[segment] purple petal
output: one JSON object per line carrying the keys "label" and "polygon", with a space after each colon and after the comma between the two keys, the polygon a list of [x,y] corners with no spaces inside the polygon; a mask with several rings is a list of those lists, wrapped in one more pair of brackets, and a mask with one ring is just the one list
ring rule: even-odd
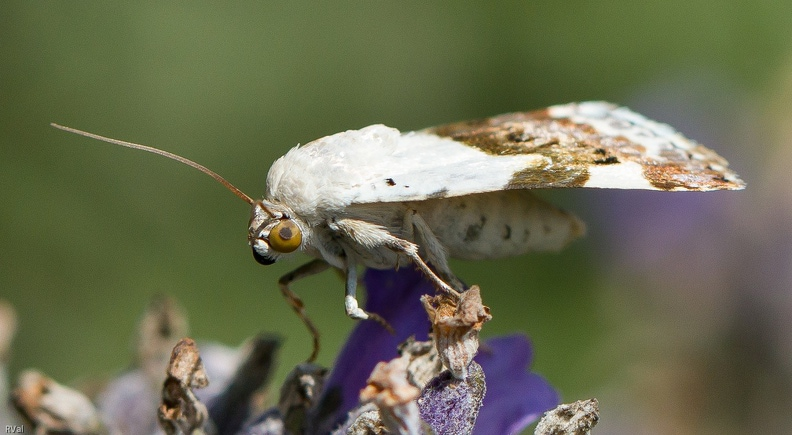
{"label": "purple petal", "polygon": [[397,333],[392,335],[380,325],[373,321],[361,321],[356,326],[334,364],[321,400],[318,418],[322,420],[317,428],[320,432],[328,431],[338,424],[345,420],[346,414],[359,403],[359,394],[376,364],[381,361],[387,361],[398,356],[397,346],[413,334],[417,340],[427,340],[430,324],[426,313],[420,301],[422,295],[435,293],[434,286],[424,279],[423,275],[409,265],[397,271],[391,270],[367,270],[364,280],[367,293],[366,310],[378,314],[388,321]]}
{"label": "purple petal", "polygon": [[558,405],[559,399],[558,393],[542,377],[527,370],[532,361],[532,349],[528,338],[523,335],[516,334],[487,340],[482,345],[475,360],[480,364],[486,376],[487,390],[477,421],[475,433],[488,433],[511,434],[517,433],[536,420],[546,411]]}
{"label": "purple petal", "polygon": [[[395,328],[396,336],[391,335],[375,322],[363,321],[356,326],[336,361],[316,416],[321,422],[314,428],[319,432],[327,432],[345,419],[346,413],[357,405],[359,393],[377,362],[389,360],[397,356],[397,346],[412,334],[419,340],[426,340],[430,325],[419,298],[424,294],[435,294],[434,287],[414,268],[405,268],[399,271],[368,270],[365,279],[368,295],[366,310],[380,314]],[[559,395],[543,378],[527,370],[532,358],[532,350],[528,339],[521,334],[487,340],[482,346],[476,359],[486,374],[487,392],[476,425],[479,433],[516,433],[540,417],[542,413],[555,407],[559,402]]]}

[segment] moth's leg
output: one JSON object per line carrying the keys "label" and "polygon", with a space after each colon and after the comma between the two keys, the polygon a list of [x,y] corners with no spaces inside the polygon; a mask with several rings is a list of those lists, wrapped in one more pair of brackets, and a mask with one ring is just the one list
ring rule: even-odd
{"label": "moth's leg", "polygon": [[430,262],[439,275],[454,288],[459,291],[464,291],[465,287],[459,279],[454,274],[448,265],[446,252],[444,247],[434,234],[429,226],[423,218],[414,210],[408,210],[404,219],[404,226],[409,232],[413,234],[413,238],[425,250],[428,262]]}
{"label": "moth's leg", "polygon": [[356,298],[357,278],[357,269],[356,264],[352,257],[348,256],[346,259],[346,274],[345,297],[345,310],[348,317],[359,320],[364,320],[369,318],[369,314],[360,308]]}
{"label": "moth's leg", "polygon": [[289,287],[294,281],[323,272],[329,268],[329,264],[322,260],[316,259],[299,267],[291,272],[283,276],[279,280],[279,286],[282,293],[287,302],[307,327],[313,339],[313,350],[306,362],[313,362],[318,355],[320,346],[320,333],[305,311],[303,302]]}
{"label": "moth's leg", "polygon": [[346,256],[346,280],[345,309],[347,316],[353,319],[361,320],[370,319],[375,321],[380,324],[391,333],[396,333],[388,322],[378,314],[366,311],[360,308],[356,296],[356,292],[358,280],[357,271],[357,265],[352,256]]}
{"label": "moth's leg", "polygon": [[342,234],[354,242],[367,248],[385,247],[408,257],[440,290],[458,298],[459,293],[437,276],[418,254],[418,246],[414,243],[396,237],[388,232],[384,227],[355,219],[339,219],[328,223],[329,228]]}

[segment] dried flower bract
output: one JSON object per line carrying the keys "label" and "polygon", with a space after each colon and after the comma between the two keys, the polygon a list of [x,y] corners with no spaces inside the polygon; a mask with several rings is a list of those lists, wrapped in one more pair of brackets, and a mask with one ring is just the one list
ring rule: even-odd
{"label": "dried flower bract", "polygon": [[209,382],[195,342],[189,338],[183,338],[173,349],[170,362],[167,371],[167,377],[163,385],[162,396],[162,403],[158,411],[159,424],[167,434],[183,433],[187,434],[202,433],[203,427],[208,418],[208,413],[205,405],[199,401],[193,392],[191,388],[204,388]]}
{"label": "dried flower bract", "polygon": [[465,379],[467,375],[467,368],[478,351],[479,343],[478,336],[483,324],[491,319],[489,308],[483,305],[479,287],[474,286],[460,294],[458,302],[448,295],[442,294],[435,296],[423,296],[422,301],[432,323],[432,329],[438,352],[443,363],[457,379]]}
{"label": "dried flower bract", "polygon": [[372,402],[379,408],[383,423],[391,431],[395,433],[414,434],[419,432],[422,425],[416,401],[422,391],[408,382],[407,375],[408,360],[401,358],[396,358],[387,363],[383,362],[378,363],[368,380],[368,384],[360,393],[361,403]]}

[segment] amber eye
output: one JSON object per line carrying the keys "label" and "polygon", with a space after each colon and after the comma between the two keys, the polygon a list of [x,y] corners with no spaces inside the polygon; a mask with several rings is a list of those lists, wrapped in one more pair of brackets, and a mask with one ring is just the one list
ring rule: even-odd
{"label": "amber eye", "polygon": [[299,248],[301,243],[302,236],[299,227],[290,219],[281,220],[281,221],[273,227],[269,234],[268,241],[270,247],[276,251],[283,253],[289,253]]}

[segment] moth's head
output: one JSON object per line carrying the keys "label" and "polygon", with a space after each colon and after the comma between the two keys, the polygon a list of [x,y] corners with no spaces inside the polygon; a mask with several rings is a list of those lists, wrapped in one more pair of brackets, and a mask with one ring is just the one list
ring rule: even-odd
{"label": "moth's head", "polygon": [[261,264],[266,265],[272,264],[277,261],[280,256],[293,252],[302,246],[304,230],[304,226],[287,207],[262,200],[258,200],[253,203],[250,221],[248,238],[255,260]]}

